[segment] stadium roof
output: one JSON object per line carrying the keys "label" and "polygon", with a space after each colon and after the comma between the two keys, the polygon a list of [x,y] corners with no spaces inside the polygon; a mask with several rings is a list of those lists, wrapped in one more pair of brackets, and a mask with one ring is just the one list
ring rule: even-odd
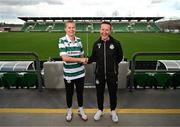
{"label": "stadium roof", "polygon": [[111,20],[109,21],[114,20],[120,20],[118,21],[125,20],[129,20],[127,21],[135,20],[139,21],[144,20],[150,21],[151,20],[156,21],[161,19],[164,17],[18,17],[18,18],[27,22],[29,20],[37,21],[38,20],[45,20],[43,21],[50,20],[54,20],[52,21],[59,20]]}

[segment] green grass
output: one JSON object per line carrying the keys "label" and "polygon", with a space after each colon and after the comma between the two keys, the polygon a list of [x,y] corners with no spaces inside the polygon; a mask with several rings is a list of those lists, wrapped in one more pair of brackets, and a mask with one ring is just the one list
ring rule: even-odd
{"label": "green grass", "polygon": [[[0,33],[0,52],[5,51],[16,51],[37,52],[39,55],[41,60],[48,60],[49,57],[55,58],[59,57],[58,48],[58,39],[66,34],[64,33],[59,33],[37,32],[11,32],[9,33]],[[180,34],[157,33],[112,33],[112,36],[121,42],[122,47],[124,52],[124,56],[129,60],[132,59],[132,54],[136,52],[176,52],[180,52]],[[76,35],[82,39],[84,48],[86,54],[90,55],[94,41],[98,39],[99,35],[99,33],[77,33]],[[171,59],[171,57],[159,57],[156,59]],[[87,52],[87,35],[88,37],[88,48],[89,50]],[[180,59],[180,57],[173,57],[173,59]],[[154,60],[154,57],[149,58]],[[0,57],[1,60],[4,57]],[[20,57],[15,57],[18,58]],[[141,58],[144,59],[146,58]]]}

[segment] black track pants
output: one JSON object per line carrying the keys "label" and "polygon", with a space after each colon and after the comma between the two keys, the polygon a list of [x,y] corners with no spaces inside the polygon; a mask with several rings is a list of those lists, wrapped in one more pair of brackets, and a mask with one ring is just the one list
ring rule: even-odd
{"label": "black track pants", "polygon": [[111,110],[115,110],[115,109],[117,105],[117,88],[118,90],[117,78],[109,76],[109,78],[108,76],[106,81],[105,79],[100,77],[101,78],[97,78],[96,76],[96,80],[95,80],[97,96],[98,109],[103,110],[104,108],[104,98],[105,84],[107,83],[108,90],[110,103],[110,108]]}
{"label": "black track pants", "polygon": [[79,108],[80,107],[84,106],[83,105],[83,99],[84,83],[84,77],[81,78],[73,80],[69,81],[71,80],[68,80],[64,79],[66,91],[66,97],[67,107],[70,108],[72,107],[72,102],[74,90],[74,84],[76,88],[77,99]]}

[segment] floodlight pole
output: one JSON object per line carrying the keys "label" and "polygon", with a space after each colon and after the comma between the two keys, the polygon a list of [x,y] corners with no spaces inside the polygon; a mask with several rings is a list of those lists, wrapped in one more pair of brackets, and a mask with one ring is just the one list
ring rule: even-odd
{"label": "floodlight pole", "polygon": [[[90,25],[89,24],[86,28],[86,34],[87,32],[86,37],[86,45],[87,43],[86,48],[86,53],[87,51],[86,55],[88,56],[89,55],[88,50],[89,52],[89,32],[91,32],[92,26]],[[89,30],[89,28],[90,28],[90,29]]]}
{"label": "floodlight pole", "polygon": [[88,49],[89,51],[88,47],[89,39],[88,40],[89,36],[89,34],[88,25],[86,28],[86,56],[90,55],[88,53]]}

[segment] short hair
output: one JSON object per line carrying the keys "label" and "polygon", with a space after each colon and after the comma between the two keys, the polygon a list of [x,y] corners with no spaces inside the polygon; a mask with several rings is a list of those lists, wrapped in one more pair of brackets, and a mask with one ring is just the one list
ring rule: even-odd
{"label": "short hair", "polygon": [[74,23],[74,24],[76,23],[72,20],[69,20],[65,22],[65,27],[66,27],[68,23]]}
{"label": "short hair", "polygon": [[102,24],[100,25],[105,24],[110,25],[110,29],[112,29],[112,24],[111,23],[107,21],[104,21],[100,23]]}

